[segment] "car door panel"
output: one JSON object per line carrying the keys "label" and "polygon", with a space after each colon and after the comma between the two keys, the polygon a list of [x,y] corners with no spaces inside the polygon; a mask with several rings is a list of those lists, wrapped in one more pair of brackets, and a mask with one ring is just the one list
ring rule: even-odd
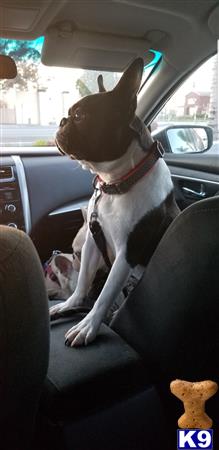
{"label": "car door panel", "polygon": [[164,157],[169,167],[174,185],[176,199],[181,209],[183,209],[193,203],[202,199],[211,197],[219,193],[219,157],[216,155],[177,155],[169,154]]}
{"label": "car door panel", "polygon": [[38,157],[23,157],[22,160],[24,166],[28,190],[31,215],[31,230],[30,235],[37,249],[42,261],[47,260],[54,248],[64,252],[71,252],[71,245],[73,238],[82,224],[83,220],[80,209],[82,205],[86,205],[92,193],[92,176],[88,171],[84,171],[78,163],[66,157],[54,156],[47,155]]}
{"label": "car door panel", "polygon": [[165,159],[169,166],[173,166],[191,169],[198,171],[205,172],[212,174],[219,175],[219,154],[212,154],[207,152],[200,154],[182,154],[182,155],[170,153],[165,155]]}
{"label": "car door panel", "polygon": [[26,157],[22,158],[26,176],[31,213],[31,217],[32,231],[40,219],[54,210],[72,202],[77,202],[82,199],[89,198],[92,192],[92,180],[93,176],[87,171],[82,170],[80,166],[77,162],[73,161],[66,157],[54,156],[47,156],[43,157],[34,157],[36,158]]}

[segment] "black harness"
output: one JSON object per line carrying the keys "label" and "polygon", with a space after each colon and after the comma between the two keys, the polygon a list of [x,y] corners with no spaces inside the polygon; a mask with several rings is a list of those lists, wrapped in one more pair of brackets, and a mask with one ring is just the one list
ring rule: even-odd
{"label": "black harness", "polygon": [[94,204],[94,208],[91,214],[89,223],[89,227],[95,242],[102,255],[103,258],[106,265],[110,270],[111,266],[111,263],[108,256],[107,249],[106,240],[101,226],[98,220],[97,204],[101,197],[102,193],[99,189],[94,186],[95,192],[95,196],[96,196]]}

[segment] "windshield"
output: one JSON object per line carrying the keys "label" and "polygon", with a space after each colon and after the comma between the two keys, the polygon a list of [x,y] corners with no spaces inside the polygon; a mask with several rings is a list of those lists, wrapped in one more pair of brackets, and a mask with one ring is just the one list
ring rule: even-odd
{"label": "windshield", "polygon": [[[44,38],[40,37],[34,41],[20,41],[4,39],[0,39],[0,54],[6,54],[12,56],[15,60],[17,64],[18,76],[13,80],[0,80],[0,116],[1,120],[0,135],[0,146],[5,147],[23,146],[34,147],[43,147],[54,146],[54,137],[58,126],[62,117],[67,115],[68,108],[82,97],[98,91],[97,84],[97,77],[101,71],[77,69],[58,67],[49,67],[42,64],[40,58]],[[154,69],[160,62],[163,56],[159,51],[149,50],[152,54],[153,58],[151,62],[145,66],[143,75],[142,86]],[[108,91],[116,85],[122,74],[115,72],[102,72],[105,86]]]}

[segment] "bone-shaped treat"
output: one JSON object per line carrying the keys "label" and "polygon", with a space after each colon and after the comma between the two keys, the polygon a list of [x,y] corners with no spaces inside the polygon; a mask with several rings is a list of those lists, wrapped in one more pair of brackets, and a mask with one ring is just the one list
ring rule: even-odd
{"label": "bone-shaped treat", "polygon": [[172,393],[182,401],[184,405],[185,413],[179,418],[178,423],[178,427],[185,429],[189,428],[192,429],[207,429],[212,427],[212,420],[205,412],[205,404],[206,400],[213,396],[217,392],[218,386],[216,382],[209,380],[198,382],[191,382],[180,380],[175,380],[170,383],[170,389]]}

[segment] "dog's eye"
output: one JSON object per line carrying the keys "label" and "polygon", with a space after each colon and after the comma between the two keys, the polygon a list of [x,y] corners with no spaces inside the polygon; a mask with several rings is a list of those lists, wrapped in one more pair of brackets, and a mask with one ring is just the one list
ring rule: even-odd
{"label": "dog's eye", "polygon": [[85,115],[81,109],[82,108],[77,108],[73,113],[72,117],[74,121],[78,122],[82,121],[85,117]]}

